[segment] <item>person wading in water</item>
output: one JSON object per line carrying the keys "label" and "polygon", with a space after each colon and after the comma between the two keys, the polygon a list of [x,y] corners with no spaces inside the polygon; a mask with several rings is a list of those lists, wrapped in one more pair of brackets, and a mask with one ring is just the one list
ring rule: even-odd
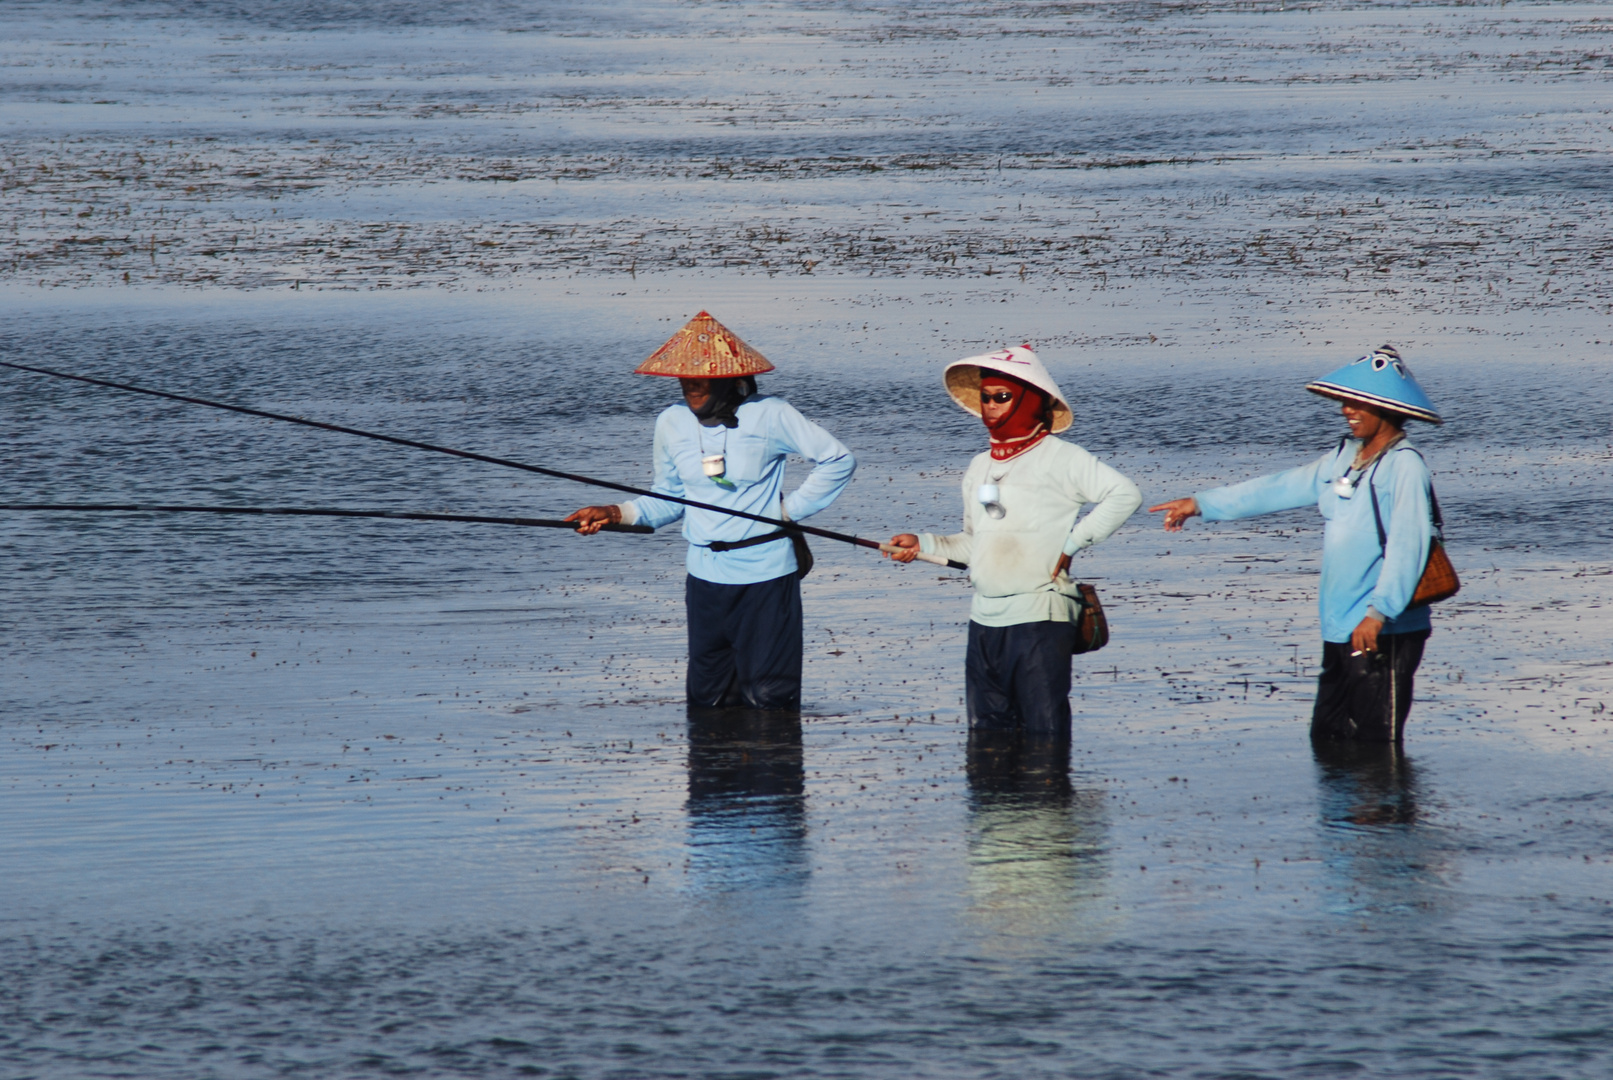
{"label": "person wading in water", "polygon": [[[828,507],[851,479],[857,462],[845,446],[782,400],[757,393],[754,375],[773,370],[773,365],[703,310],[634,371],[639,374],[678,377],[685,402],[664,409],[654,426],[654,491],[760,515],[800,521]],[[799,582],[812,563],[802,535],[710,510],[686,507],[646,496],[616,505],[588,506],[565,519],[580,522],[579,533],[594,534],[607,523],[645,524],[656,528],[684,519],[683,533],[688,542],[686,593],[689,653],[686,695],[691,706],[778,709],[799,708],[803,665],[802,609]],[[797,490],[782,497],[786,454],[813,460],[815,467]]]}
{"label": "person wading in water", "polygon": [[1422,457],[1404,438],[1406,420],[1442,421],[1394,348],[1385,346],[1306,386],[1312,392],[1338,400],[1351,435],[1311,464],[1154,506],[1150,512],[1164,512],[1164,529],[1178,532],[1188,518],[1201,515],[1208,521],[1234,520],[1316,504],[1326,520],[1319,600],[1324,656],[1311,725],[1311,739],[1400,743],[1412,700],[1414,678],[1431,626],[1429,605],[1411,603],[1429,560],[1437,529],[1430,473]]}
{"label": "person wading in water", "polygon": [[[1074,423],[1071,408],[1031,347],[1021,346],[958,361],[945,368],[945,384],[954,401],[984,420],[991,448],[973,459],[963,478],[964,530],[954,535],[898,534],[889,543],[905,550],[890,557],[909,563],[920,550],[968,563],[973,589],[965,672],[967,709],[971,730],[1018,730],[1034,736],[1070,737],[1071,662],[1082,605],[1077,587],[1066,574],[1073,554],[1111,535],[1142,503],[1136,484],[1077,445],[1052,437]],[[1086,504],[1096,504],[1084,518],[1076,519]]]}

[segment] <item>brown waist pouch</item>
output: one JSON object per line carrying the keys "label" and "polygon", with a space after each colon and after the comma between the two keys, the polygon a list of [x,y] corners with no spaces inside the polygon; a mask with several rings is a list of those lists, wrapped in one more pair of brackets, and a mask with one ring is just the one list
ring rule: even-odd
{"label": "brown waist pouch", "polygon": [[1095,651],[1103,647],[1109,641],[1109,629],[1102,605],[1094,586],[1084,583],[1076,583],[1082,610],[1076,624],[1076,639],[1073,652],[1077,654]]}

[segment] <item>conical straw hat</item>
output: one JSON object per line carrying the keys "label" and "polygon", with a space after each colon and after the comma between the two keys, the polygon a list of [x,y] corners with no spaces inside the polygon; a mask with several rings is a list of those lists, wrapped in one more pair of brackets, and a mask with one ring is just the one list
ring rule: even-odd
{"label": "conical straw hat", "polygon": [[1034,351],[1027,345],[1003,349],[989,354],[970,357],[949,364],[945,370],[944,377],[948,392],[958,404],[978,417],[982,412],[979,394],[982,370],[1001,373],[1044,391],[1053,399],[1051,432],[1060,433],[1073,425],[1073,413],[1066,399]]}
{"label": "conical straw hat", "polygon": [[775,370],[773,365],[709,314],[702,310],[664,344],[634,370],[639,374],[697,378],[727,378],[757,374]]}
{"label": "conical straw hat", "polygon": [[1365,403],[1438,425],[1443,422],[1426,393],[1412,375],[1395,349],[1386,345],[1321,378],[1314,380],[1305,387],[1308,391],[1337,400]]}

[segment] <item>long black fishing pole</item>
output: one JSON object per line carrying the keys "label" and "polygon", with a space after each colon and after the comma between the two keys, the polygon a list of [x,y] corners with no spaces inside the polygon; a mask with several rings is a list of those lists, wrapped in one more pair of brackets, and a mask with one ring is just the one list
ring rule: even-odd
{"label": "long black fishing pole", "polygon": [[[118,382],[0,360],[3,367],[258,417],[341,433],[516,469],[556,478],[706,510],[876,550],[900,550],[873,540],[733,509],[507,459],[364,430]],[[958,569],[967,569],[967,564],[921,553],[917,558]]]}
{"label": "long black fishing pole", "polygon": [[[295,508],[185,505],[74,503],[61,504],[20,503],[0,505],[0,511],[168,513],[201,513],[231,515],[300,516],[334,518],[368,518],[397,520],[491,524],[576,530],[581,523],[552,519],[377,510],[356,510],[336,508]],[[607,531],[643,534],[654,533],[652,527],[640,525],[608,524],[602,527]]]}

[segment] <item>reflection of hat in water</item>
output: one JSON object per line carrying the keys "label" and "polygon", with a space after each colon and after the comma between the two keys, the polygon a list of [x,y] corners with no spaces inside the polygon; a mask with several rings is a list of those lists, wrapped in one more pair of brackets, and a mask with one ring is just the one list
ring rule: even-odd
{"label": "reflection of hat in water", "polygon": [[1073,413],[1065,397],[1028,344],[960,360],[948,365],[944,375],[947,390],[958,404],[976,416],[982,415],[979,394],[982,372],[994,372],[1006,375],[1045,392],[1053,401],[1051,432],[1058,433],[1067,429],[1073,424]]}
{"label": "reflection of hat in water", "polygon": [[1442,423],[1429,398],[1409,371],[1396,350],[1386,345],[1321,378],[1307,384],[1306,389],[1322,396],[1344,401],[1362,403],[1436,424]]}
{"label": "reflection of hat in water", "polygon": [[774,365],[703,310],[635,369],[635,373],[690,378],[728,378],[757,374],[774,370]]}

